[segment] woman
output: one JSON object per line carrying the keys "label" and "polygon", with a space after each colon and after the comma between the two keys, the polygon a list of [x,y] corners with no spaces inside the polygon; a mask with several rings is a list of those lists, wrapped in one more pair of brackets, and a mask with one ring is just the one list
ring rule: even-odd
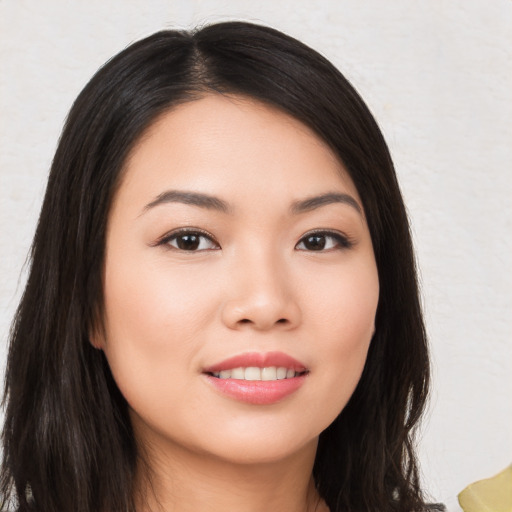
{"label": "woman", "polygon": [[20,510],[62,511],[273,510],[337,511],[424,510],[412,438],[428,393],[429,365],[407,218],[387,147],[368,109],[344,77],[320,55],[299,42],[272,29],[246,23],[232,22],[212,25],[192,33],[163,31],[130,46],[102,67],[78,97],[70,113],[55,156],[32,250],[32,267],[13,327],[7,370],[2,494]]}

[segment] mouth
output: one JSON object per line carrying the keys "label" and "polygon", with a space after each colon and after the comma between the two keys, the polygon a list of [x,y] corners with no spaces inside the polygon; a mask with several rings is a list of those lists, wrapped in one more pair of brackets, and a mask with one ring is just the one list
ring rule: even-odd
{"label": "mouth", "polygon": [[283,353],[277,352],[270,353],[247,353],[227,359],[203,370],[204,375],[212,386],[225,397],[250,404],[263,405],[269,405],[280,401],[297,391],[304,383],[309,371],[302,363]]}
{"label": "mouth", "polygon": [[252,366],[253,367],[240,367],[214,372],[207,372],[210,376],[220,379],[232,379],[250,381],[273,381],[289,379],[300,376],[305,375],[308,370],[297,371],[293,368],[281,367],[265,367],[261,368]]}

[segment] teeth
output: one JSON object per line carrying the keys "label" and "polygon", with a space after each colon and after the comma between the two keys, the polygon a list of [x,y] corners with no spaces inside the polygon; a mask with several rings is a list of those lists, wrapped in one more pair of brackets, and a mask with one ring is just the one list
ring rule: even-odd
{"label": "teeth", "polygon": [[236,379],[244,380],[245,378],[245,370],[242,368],[236,368],[232,370],[231,371],[231,378]]}
{"label": "teeth", "polygon": [[261,371],[261,380],[266,381],[278,380],[277,379],[277,369],[274,367],[269,367],[267,368],[263,368]]}
{"label": "teeth", "polygon": [[233,379],[253,381],[272,381],[290,378],[292,378],[299,374],[292,369],[289,369],[285,367],[267,367],[263,368],[255,367],[246,367],[248,368],[239,367],[229,370],[225,370],[213,373],[214,376],[221,379]]}
{"label": "teeth", "polygon": [[257,380],[261,380],[261,369],[257,367],[247,367],[245,370],[245,380],[255,381]]}
{"label": "teeth", "polygon": [[280,380],[283,379],[285,379],[287,374],[287,369],[284,367],[278,367],[276,373],[276,378]]}

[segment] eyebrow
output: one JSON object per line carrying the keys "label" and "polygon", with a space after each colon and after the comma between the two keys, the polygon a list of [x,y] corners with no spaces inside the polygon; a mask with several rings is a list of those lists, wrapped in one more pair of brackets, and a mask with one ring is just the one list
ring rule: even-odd
{"label": "eyebrow", "polygon": [[[215,210],[225,213],[232,213],[232,208],[228,203],[218,197],[202,193],[186,191],[169,190],[162,193],[144,207],[142,214],[159,205],[170,203],[179,203],[191,205],[211,210]],[[330,192],[300,200],[293,202],[290,208],[290,212],[295,215],[307,212],[331,204],[344,204],[352,207],[361,215],[363,214],[362,209],[358,202],[349,194]]]}
{"label": "eyebrow", "polygon": [[348,194],[331,192],[333,193],[327,193],[297,201],[293,203],[290,209],[293,214],[298,214],[306,212],[331,204],[341,203],[353,207],[360,215],[364,215],[362,209],[358,202],[353,197]]}
{"label": "eyebrow", "polygon": [[230,213],[231,209],[228,203],[214,196],[195,192],[170,190],[162,193],[144,207],[143,213],[159,205],[174,202],[191,205],[212,210],[216,210],[225,213]]}

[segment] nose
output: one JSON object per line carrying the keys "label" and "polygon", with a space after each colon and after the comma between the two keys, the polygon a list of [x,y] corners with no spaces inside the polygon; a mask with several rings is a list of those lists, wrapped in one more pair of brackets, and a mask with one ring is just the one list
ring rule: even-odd
{"label": "nose", "polygon": [[260,331],[265,331],[274,329],[283,330],[289,330],[299,326],[301,319],[301,311],[295,286],[284,265],[277,262],[275,258],[261,256],[243,260],[238,270],[232,273],[233,280],[228,296],[228,300],[223,304],[222,319],[225,325],[232,329],[245,329],[250,328]]}

